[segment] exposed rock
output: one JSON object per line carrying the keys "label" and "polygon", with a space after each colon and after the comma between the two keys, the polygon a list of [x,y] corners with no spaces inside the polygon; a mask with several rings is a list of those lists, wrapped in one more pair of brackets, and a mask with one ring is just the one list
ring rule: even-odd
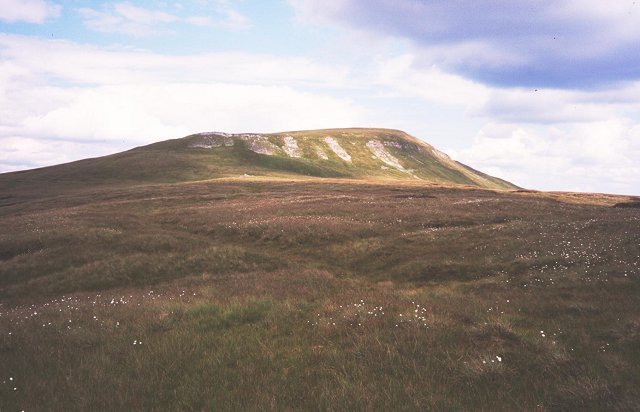
{"label": "exposed rock", "polygon": [[205,149],[221,147],[223,146],[230,147],[234,145],[233,135],[225,133],[212,132],[210,133],[200,133],[189,146],[193,148],[207,148]]}
{"label": "exposed rock", "polygon": [[283,137],[284,143],[282,149],[288,156],[293,158],[297,158],[301,157],[301,150],[299,149],[297,141],[291,136],[288,135]]}
{"label": "exposed rock", "polygon": [[385,149],[385,145],[381,142],[376,140],[369,140],[366,145],[373,153],[376,157],[386,164],[399,170],[404,172],[408,172],[400,163],[398,159],[392,155]]}
{"label": "exposed rock", "polygon": [[278,147],[269,141],[267,137],[265,136],[254,134],[242,134],[238,137],[242,140],[246,142],[248,149],[256,153],[266,155],[274,155],[278,151]]}
{"label": "exposed rock", "polygon": [[397,149],[404,149],[405,147],[400,143],[396,141],[384,141],[383,144],[384,146],[389,147],[389,146],[393,147]]}
{"label": "exposed rock", "polygon": [[[301,159],[306,157],[309,162],[334,159],[330,151],[343,161],[349,163],[356,162],[359,168],[378,170],[377,174],[387,175],[397,178],[431,179],[438,182],[448,180],[442,177],[445,173],[435,173],[433,169],[456,171],[457,175],[452,178],[456,183],[474,184],[483,187],[516,187],[506,182],[489,178],[469,167],[454,161],[446,154],[427,144],[422,143],[398,131],[380,131],[376,129],[371,131],[357,132],[329,129],[331,130],[259,134],[253,133],[234,134],[219,132],[207,132],[188,136],[188,146],[199,150],[229,147],[241,145],[244,149],[263,155]],[[323,163],[323,167],[337,166]],[[342,175],[343,171],[336,171],[336,175]],[[618,207],[637,207],[624,205]],[[351,147],[349,151],[344,149]]]}
{"label": "exposed rock", "polygon": [[351,157],[340,145],[335,139],[329,136],[328,136],[324,138],[324,140],[328,145],[331,150],[339,157],[343,160],[349,162],[351,162]]}

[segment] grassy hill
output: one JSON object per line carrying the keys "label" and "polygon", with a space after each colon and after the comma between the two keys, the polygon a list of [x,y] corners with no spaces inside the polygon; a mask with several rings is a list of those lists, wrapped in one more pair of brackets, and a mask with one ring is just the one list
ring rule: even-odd
{"label": "grassy hill", "polygon": [[[0,411],[9,410],[535,410],[637,410],[640,400],[640,210],[637,197],[503,190],[417,179],[400,170],[383,169],[368,146],[370,135],[352,144],[334,137],[355,163],[381,174],[374,179],[355,170],[324,145],[327,162],[284,154],[261,155],[253,150],[284,150],[284,135],[269,135],[277,149],[231,136],[194,135],[115,155],[34,171],[2,175],[0,210]],[[347,177],[314,178],[292,171],[288,161],[304,161],[325,171],[355,173]],[[320,139],[301,131],[308,139],[292,133],[302,153],[312,153]],[[410,167],[403,154],[387,149],[406,168]],[[131,162],[132,158],[149,160],[144,167]]]}
{"label": "grassy hill", "polygon": [[203,133],[148,145],[112,155],[32,170],[0,174],[0,193],[20,191],[26,194],[31,190],[55,193],[63,189],[72,190],[82,186],[94,186],[158,183],[170,183],[249,175],[271,177],[331,177],[335,178],[413,180],[436,183],[469,185],[488,188],[509,189],[517,188],[510,183],[481,173],[452,160],[429,145],[400,131],[381,129],[331,129],[270,134],[247,134]]}

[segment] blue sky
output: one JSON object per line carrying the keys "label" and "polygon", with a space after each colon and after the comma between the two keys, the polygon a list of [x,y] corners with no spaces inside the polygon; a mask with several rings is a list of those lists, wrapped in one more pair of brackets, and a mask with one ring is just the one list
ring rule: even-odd
{"label": "blue sky", "polygon": [[355,126],[399,128],[430,143],[466,164],[526,187],[547,190],[592,191],[640,195],[640,59],[640,5],[633,0],[558,0],[550,3],[533,0],[489,0],[482,2],[451,0],[215,0],[167,1],[0,0],[0,172],[43,166],[120,151],[135,146],[203,131],[262,132]]}

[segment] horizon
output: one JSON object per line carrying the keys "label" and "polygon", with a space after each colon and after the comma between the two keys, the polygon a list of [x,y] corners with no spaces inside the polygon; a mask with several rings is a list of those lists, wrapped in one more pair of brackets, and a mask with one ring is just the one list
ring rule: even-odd
{"label": "horizon", "polygon": [[611,4],[565,0],[544,6],[523,0],[482,5],[457,2],[401,0],[397,2],[340,0],[318,3],[311,0],[273,0],[262,2],[224,0],[99,2],[82,0],[0,0],[0,173],[43,167],[117,152],[139,146],[207,131],[270,133],[286,131],[375,126],[403,131],[436,147],[462,163],[525,188],[536,190],[640,195],[640,57],[639,35],[640,3],[619,0]]}

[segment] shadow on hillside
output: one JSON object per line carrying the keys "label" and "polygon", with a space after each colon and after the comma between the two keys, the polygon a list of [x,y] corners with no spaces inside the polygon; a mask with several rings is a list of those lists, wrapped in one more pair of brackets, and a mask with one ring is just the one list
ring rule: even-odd
{"label": "shadow on hillside", "polygon": [[612,207],[619,208],[640,208],[640,198],[635,198],[628,202],[625,202],[617,203]]}

